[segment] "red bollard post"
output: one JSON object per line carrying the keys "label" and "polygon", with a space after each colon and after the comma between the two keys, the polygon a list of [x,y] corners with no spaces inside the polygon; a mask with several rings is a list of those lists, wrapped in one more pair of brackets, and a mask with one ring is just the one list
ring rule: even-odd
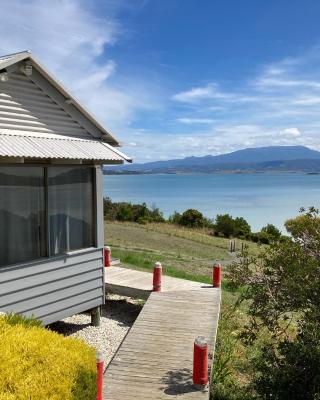
{"label": "red bollard post", "polygon": [[221,274],[222,276],[221,269],[221,264],[215,264],[213,267],[212,275],[213,287],[218,288],[222,287],[221,286]]}
{"label": "red bollard post", "polygon": [[194,348],[193,371],[193,382],[194,386],[198,389],[205,389],[208,383],[208,344],[204,336],[200,336],[195,339],[194,344]]}
{"label": "red bollard post", "polygon": [[106,267],[110,267],[111,265],[111,248],[108,246],[107,245],[104,249],[104,266]]}
{"label": "red bollard post", "polygon": [[96,400],[103,400],[103,377],[104,363],[102,353],[103,352],[97,351],[96,359],[97,373],[97,396]]}
{"label": "red bollard post", "polygon": [[153,277],[153,291],[156,292],[160,292],[161,290],[161,286],[162,270],[162,266],[160,262],[156,262],[154,266]]}

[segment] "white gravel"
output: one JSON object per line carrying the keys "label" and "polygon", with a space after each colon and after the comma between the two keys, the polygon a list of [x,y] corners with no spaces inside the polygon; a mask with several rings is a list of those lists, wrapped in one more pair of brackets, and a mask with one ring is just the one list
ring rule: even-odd
{"label": "white gravel", "polygon": [[101,327],[94,327],[90,326],[91,319],[89,314],[79,314],[66,318],[51,325],[50,329],[62,334],[84,340],[89,345],[102,352],[105,361],[105,365],[108,365],[119,346],[141,310],[143,304],[141,301],[122,297],[115,295],[109,295],[102,309],[101,323]]}

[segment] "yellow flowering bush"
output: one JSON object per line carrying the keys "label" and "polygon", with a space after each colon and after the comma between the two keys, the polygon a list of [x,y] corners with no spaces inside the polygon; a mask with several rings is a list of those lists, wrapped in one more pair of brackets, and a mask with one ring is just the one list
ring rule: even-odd
{"label": "yellow flowering bush", "polygon": [[2,316],[0,318],[0,400],[96,400],[96,375],[95,350],[79,340],[65,337],[42,327],[36,322],[31,322],[15,316]]}

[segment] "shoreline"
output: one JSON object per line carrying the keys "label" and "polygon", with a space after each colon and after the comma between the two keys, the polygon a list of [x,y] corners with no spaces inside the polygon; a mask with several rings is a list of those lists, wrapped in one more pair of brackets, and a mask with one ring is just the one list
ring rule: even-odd
{"label": "shoreline", "polygon": [[286,170],[267,170],[269,171],[263,170],[264,171],[256,170],[245,170],[241,171],[235,170],[226,170],[207,172],[196,172],[192,171],[188,172],[145,172],[135,171],[137,172],[131,171],[114,171],[104,170],[102,175],[113,175],[120,176],[124,175],[126,176],[133,175],[137,176],[138,175],[231,175],[254,174],[293,174],[316,175],[320,175],[320,170],[319,172],[313,171]]}

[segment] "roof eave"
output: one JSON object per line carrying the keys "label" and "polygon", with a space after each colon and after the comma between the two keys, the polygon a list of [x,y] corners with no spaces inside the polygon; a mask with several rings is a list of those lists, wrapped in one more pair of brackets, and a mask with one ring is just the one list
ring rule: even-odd
{"label": "roof eave", "polygon": [[14,53],[2,56],[1,58],[9,58],[6,60],[1,61],[1,59],[0,58],[1,64],[1,69],[4,69],[14,64],[24,60],[30,57],[31,57],[31,52],[27,50],[22,52],[16,53]]}

